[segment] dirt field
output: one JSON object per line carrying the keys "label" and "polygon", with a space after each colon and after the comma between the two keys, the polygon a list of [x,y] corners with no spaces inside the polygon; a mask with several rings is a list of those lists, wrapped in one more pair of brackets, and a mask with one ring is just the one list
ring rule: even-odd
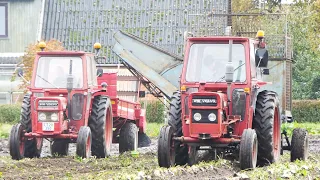
{"label": "dirt field", "polygon": [[[206,163],[200,163],[199,165],[190,167],[176,167],[168,169],[159,168],[157,162],[157,139],[152,139],[151,147],[139,148],[140,156],[139,158],[134,158],[127,154],[120,156],[118,154],[118,145],[113,143],[112,150],[112,157],[105,159],[97,159],[93,158],[87,159],[81,159],[74,157],[75,153],[75,146],[71,145],[69,149],[69,156],[62,158],[51,158],[48,141],[45,142],[43,148],[42,157],[38,159],[24,159],[20,161],[14,161],[10,158],[7,145],[7,139],[0,139],[0,177],[4,179],[78,179],[131,179],[203,179],[247,179],[246,174],[243,178],[239,177],[242,174],[234,175],[240,172],[237,163],[233,163],[229,161],[223,160]],[[311,155],[320,154],[320,136],[310,136],[309,144]],[[285,161],[289,161],[287,157]],[[319,158],[320,156],[315,156]]]}

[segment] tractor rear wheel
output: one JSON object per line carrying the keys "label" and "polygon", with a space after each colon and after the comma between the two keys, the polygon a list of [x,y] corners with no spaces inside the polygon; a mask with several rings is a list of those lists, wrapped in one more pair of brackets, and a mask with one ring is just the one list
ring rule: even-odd
{"label": "tractor rear wheel", "polygon": [[89,158],[91,149],[91,143],[92,141],[91,132],[90,128],[86,126],[82,126],[79,131],[76,146],[76,153],[79,157],[84,158]]}
{"label": "tractor rear wheel", "polygon": [[69,142],[67,140],[63,139],[54,139],[52,143],[50,148],[51,150],[52,157],[53,156],[67,156],[68,154],[69,146]]}
{"label": "tractor rear wheel", "polygon": [[293,133],[291,143],[291,160],[292,162],[298,159],[301,160],[306,160],[308,157],[309,142],[308,141],[308,133],[305,129],[299,128],[295,128],[293,131]]}
{"label": "tractor rear wheel", "polygon": [[188,165],[191,166],[197,163],[197,146],[189,146],[188,159]]}
{"label": "tractor rear wheel", "polygon": [[15,160],[19,160],[24,158],[24,154],[25,144],[24,140],[22,139],[23,131],[24,130],[22,125],[21,124],[17,124],[12,127],[9,139],[9,148],[11,157]]}
{"label": "tractor rear wheel", "polygon": [[[30,102],[31,100],[31,96],[30,94],[26,94],[24,97],[21,108],[21,112],[20,121],[21,124],[27,132],[31,132],[32,130],[31,111],[31,106]],[[43,138],[34,138],[30,140],[25,140],[24,152],[24,156],[30,158],[36,157],[40,157],[41,151],[42,150]]]}
{"label": "tractor rear wheel", "polygon": [[245,169],[252,169],[256,167],[257,161],[258,143],[257,136],[255,130],[251,129],[245,129],[242,135],[240,145],[239,159],[240,163],[240,167],[242,170]]}
{"label": "tractor rear wheel", "polygon": [[[180,92],[174,92],[173,96],[171,98],[170,108],[169,113],[169,117],[168,124],[174,128],[174,132],[175,136],[179,137],[183,136],[182,128],[181,111],[181,101]],[[175,163],[178,165],[184,165],[188,163],[188,145],[182,143],[177,141],[176,143],[175,141]]]}
{"label": "tractor rear wheel", "polygon": [[135,149],[135,144],[136,146],[138,145],[138,141],[137,137],[138,129],[136,125],[134,123],[127,121],[122,127],[120,131],[119,142],[119,152],[122,153],[126,152],[127,151],[131,151]]}
{"label": "tractor rear wheel", "polygon": [[104,158],[110,156],[111,147],[113,134],[113,120],[111,104],[110,99],[106,96],[95,96],[93,100],[92,109],[91,114],[89,118],[88,124],[91,130],[92,138],[92,148],[91,146],[92,155],[97,157],[98,158]]}
{"label": "tractor rear wheel", "polygon": [[175,144],[178,141],[173,141],[174,131],[173,127],[168,125],[164,125],[160,130],[160,132],[158,142],[158,162],[160,167],[164,167],[168,168],[175,165],[175,158],[176,156],[175,149],[176,151]]}
{"label": "tractor rear wheel", "polygon": [[258,164],[262,166],[278,161],[280,156],[281,146],[281,124],[279,106],[279,102],[276,93],[266,90],[259,93],[257,97],[256,105],[255,114],[253,121],[253,128],[256,132],[258,140]]}

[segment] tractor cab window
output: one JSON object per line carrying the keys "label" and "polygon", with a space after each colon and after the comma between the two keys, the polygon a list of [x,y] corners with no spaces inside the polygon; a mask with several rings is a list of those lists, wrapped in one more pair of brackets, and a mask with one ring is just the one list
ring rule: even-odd
{"label": "tractor cab window", "polygon": [[[202,82],[200,81],[209,82],[225,82],[224,78],[226,71],[226,65],[228,61],[229,57],[229,44],[193,44],[190,49],[187,69],[186,76],[186,80],[189,82]],[[245,59],[245,47],[241,44],[232,44],[232,61],[234,68],[234,82],[243,82],[246,80]]]}
{"label": "tractor cab window", "polygon": [[72,61],[72,68],[73,84],[73,88],[82,88],[83,86],[83,70],[82,59],[79,57],[40,57],[38,63],[36,74],[35,83],[35,87],[38,88],[67,88],[67,78],[69,74],[70,65],[71,59]]}

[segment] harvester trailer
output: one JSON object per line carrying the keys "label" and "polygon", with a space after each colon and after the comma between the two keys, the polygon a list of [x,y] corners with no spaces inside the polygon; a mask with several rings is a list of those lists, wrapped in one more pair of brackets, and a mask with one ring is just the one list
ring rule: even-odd
{"label": "harvester trailer", "polygon": [[[156,47],[132,35],[119,31],[114,34],[116,42],[112,50],[123,60],[124,65],[135,75],[141,79],[146,79],[143,82],[150,92],[157,96],[164,96],[170,99],[169,117],[168,124],[161,127],[158,143],[158,162],[160,167],[168,167],[176,165],[194,164],[197,150],[205,145],[210,150],[224,154],[232,154],[239,158],[241,169],[254,168],[258,165],[266,165],[277,161],[284,150],[291,150],[291,161],[298,159],[306,160],[308,154],[308,132],[304,129],[294,129],[292,138],[290,142],[286,132],[281,132],[282,119],[280,115],[283,111],[280,105],[278,94],[274,89],[280,90],[270,83],[262,80],[268,70],[268,51],[265,47],[264,31],[258,31],[256,39],[244,37],[223,36],[203,37],[187,37],[186,41],[184,59]],[[291,119],[290,115],[283,119]]]}
{"label": "harvester trailer", "polygon": [[[143,141],[144,146],[148,146],[150,139],[145,135],[146,123],[146,114],[145,110],[141,108],[139,102],[131,102],[117,97],[117,73],[103,73],[103,69],[97,68],[96,63],[97,59],[104,58],[94,54],[80,51],[74,51],[44,52],[43,50],[46,46],[45,42],[40,42],[39,46],[43,51],[37,53],[34,63],[32,77],[28,92],[24,97],[21,109],[21,117],[20,122],[12,127],[9,140],[10,154],[13,159],[19,160],[25,157],[31,158],[40,156],[44,137],[50,141],[51,152],[53,156],[61,156],[68,155],[68,151],[69,143],[76,143],[76,154],[83,158],[88,158],[90,154],[99,158],[103,158],[110,155],[111,147],[111,143],[119,143],[119,149],[120,153],[128,151],[136,150],[138,143],[138,132],[140,137],[139,141]],[[94,46],[98,53],[101,46],[98,42]],[[18,76],[23,77],[23,70],[18,68]]]}

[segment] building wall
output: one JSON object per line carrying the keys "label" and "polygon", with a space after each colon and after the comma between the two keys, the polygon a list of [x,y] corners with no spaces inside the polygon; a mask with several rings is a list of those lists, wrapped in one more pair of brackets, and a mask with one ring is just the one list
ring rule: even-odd
{"label": "building wall", "polygon": [[37,39],[37,33],[39,29],[40,14],[43,0],[12,0],[4,2],[8,2],[8,38],[0,38],[0,53],[7,52],[5,53],[12,52],[24,52],[25,48],[31,43],[35,43]]}

